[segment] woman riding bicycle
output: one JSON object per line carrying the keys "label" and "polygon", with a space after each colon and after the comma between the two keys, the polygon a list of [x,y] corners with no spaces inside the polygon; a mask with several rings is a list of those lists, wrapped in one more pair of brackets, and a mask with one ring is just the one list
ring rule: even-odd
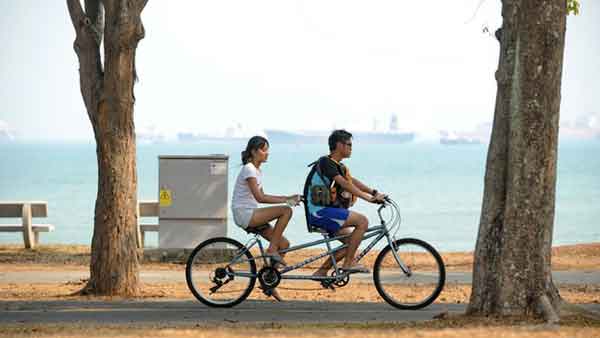
{"label": "woman riding bicycle", "polygon": [[[278,251],[289,247],[289,241],[282,235],[292,215],[291,207],[282,205],[260,208],[258,203],[273,204],[287,203],[291,205],[297,205],[301,199],[300,195],[281,196],[265,194],[263,189],[261,165],[268,160],[269,143],[263,136],[255,136],[249,139],[246,149],[241,154],[243,165],[236,179],[231,203],[234,220],[237,225],[248,232],[257,232],[271,243],[265,253],[270,259],[272,264],[280,263],[286,265]],[[274,290],[273,295],[277,300],[282,300]],[[276,219],[274,228],[268,223]]]}

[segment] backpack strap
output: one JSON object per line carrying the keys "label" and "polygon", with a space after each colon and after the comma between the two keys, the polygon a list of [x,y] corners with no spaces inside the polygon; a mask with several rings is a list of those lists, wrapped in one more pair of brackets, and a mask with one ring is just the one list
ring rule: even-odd
{"label": "backpack strap", "polygon": [[[324,175],[323,177],[322,171],[319,164],[321,159],[327,156],[324,156],[313,162],[308,165],[308,167],[314,167],[315,170],[321,180],[322,180],[323,184],[327,185],[327,182],[330,180],[325,180]],[[333,181],[329,184],[332,185],[333,185],[334,182]]]}

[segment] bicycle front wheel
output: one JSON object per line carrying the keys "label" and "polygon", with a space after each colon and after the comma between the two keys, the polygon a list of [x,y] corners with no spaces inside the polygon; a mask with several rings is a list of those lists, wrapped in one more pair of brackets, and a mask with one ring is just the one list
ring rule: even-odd
{"label": "bicycle front wheel", "polygon": [[221,237],[207,240],[198,245],[191,253],[186,264],[186,279],[188,287],[194,296],[204,304],[214,307],[231,307],[237,305],[249,296],[256,281],[256,264],[250,251],[242,244],[230,238]]}
{"label": "bicycle front wheel", "polygon": [[[430,304],[438,297],[442,290],[445,282],[445,269],[443,261],[438,252],[429,244],[421,240],[409,238],[394,241],[393,247],[389,245],[382,250],[375,261],[373,275],[374,283],[379,294],[391,305],[400,309],[420,309]],[[401,264],[395,259],[394,248]]]}

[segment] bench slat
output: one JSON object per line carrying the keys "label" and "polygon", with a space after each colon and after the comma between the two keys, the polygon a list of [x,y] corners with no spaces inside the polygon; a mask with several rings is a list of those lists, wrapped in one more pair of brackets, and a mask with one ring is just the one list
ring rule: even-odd
{"label": "bench slat", "polygon": [[[23,226],[20,224],[0,224],[0,232],[19,232],[23,231]],[[51,232],[55,230],[55,229],[54,225],[48,224],[33,224],[32,227],[32,231],[37,232]]]}
{"label": "bench slat", "polygon": [[140,217],[158,217],[159,215],[159,205],[157,201],[140,201],[139,203]]}
{"label": "bench slat", "polygon": [[31,206],[32,217],[47,217],[47,202],[41,201],[4,201],[0,203],[0,217],[22,218],[22,205],[28,202]]}
{"label": "bench slat", "polygon": [[159,225],[157,224],[140,224],[140,227],[141,231],[145,232],[152,231],[159,231]]}

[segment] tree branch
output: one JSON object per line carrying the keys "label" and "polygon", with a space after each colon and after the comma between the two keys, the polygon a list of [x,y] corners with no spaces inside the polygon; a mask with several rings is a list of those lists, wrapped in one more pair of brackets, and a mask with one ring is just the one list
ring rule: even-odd
{"label": "tree branch", "polygon": [[82,97],[91,123],[95,132],[97,125],[97,118],[98,104],[102,91],[102,83],[103,73],[99,47],[102,39],[101,28],[98,32],[98,25],[103,26],[103,11],[99,0],[85,0],[86,11],[94,14],[92,18],[87,17],[81,5],[80,0],[67,0],[67,5],[75,31],[76,35],[74,43],[74,49],[77,55],[79,63],[80,87]]}
{"label": "tree branch", "polygon": [[139,16],[147,4],[148,2],[148,0],[129,0],[133,9],[135,10],[136,15],[138,15]]}
{"label": "tree branch", "polygon": [[90,28],[93,32],[95,38],[99,46],[102,40],[103,36],[104,24],[104,9],[102,4],[100,0],[85,0],[85,9],[88,18],[91,22]]}
{"label": "tree branch", "polygon": [[85,18],[85,14],[79,0],[67,0],[67,6],[71,19],[73,25],[76,32],[79,30],[79,26],[83,21]]}
{"label": "tree branch", "polygon": [[140,0],[140,4],[138,5],[139,13],[141,13],[147,4],[148,0]]}

